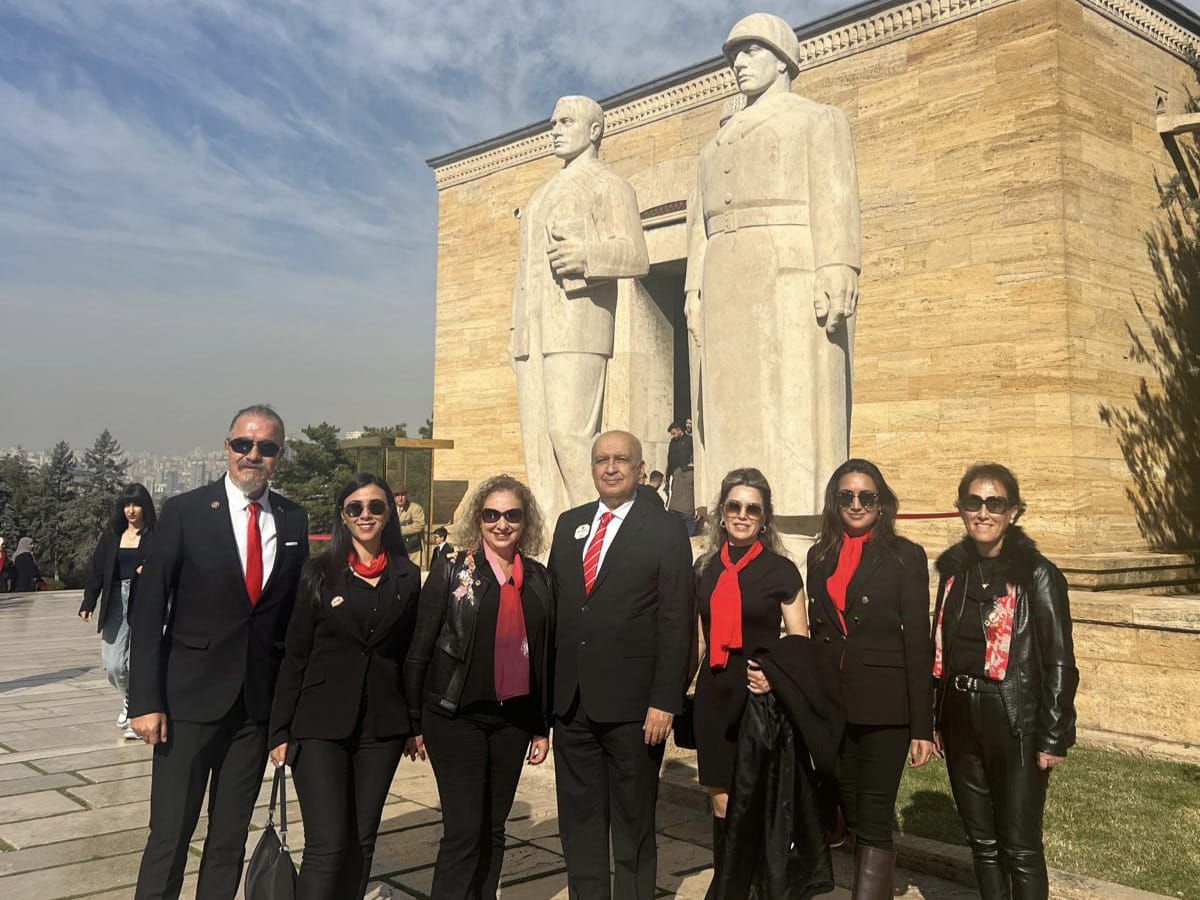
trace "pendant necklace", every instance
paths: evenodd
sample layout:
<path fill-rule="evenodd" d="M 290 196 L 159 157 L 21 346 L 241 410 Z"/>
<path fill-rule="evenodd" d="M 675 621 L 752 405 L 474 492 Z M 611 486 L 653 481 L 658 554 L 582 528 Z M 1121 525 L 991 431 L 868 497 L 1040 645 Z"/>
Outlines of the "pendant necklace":
<path fill-rule="evenodd" d="M 977 563 L 977 568 L 979 572 L 981 585 L 984 591 L 987 591 L 989 587 L 989 582 L 985 580 L 983 574 L 982 570 L 981 563 Z"/>

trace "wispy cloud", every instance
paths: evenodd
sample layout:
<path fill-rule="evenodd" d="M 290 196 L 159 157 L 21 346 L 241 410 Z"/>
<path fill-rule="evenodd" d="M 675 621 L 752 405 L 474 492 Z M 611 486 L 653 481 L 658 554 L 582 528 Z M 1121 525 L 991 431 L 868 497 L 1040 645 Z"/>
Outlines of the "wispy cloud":
<path fill-rule="evenodd" d="M 295 424 L 329 419 L 347 427 L 374 421 L 422 422 L 431 405 L 436 196 L 424 159 L 542 119 L 561 93 L 607 96 L 716 55 L 726 30 L 756 3 L 680 0 L 641 4 L 487 0 L 440 4 L 410 0 L 157 0 L 8 0 L 0 10 L 0 344 L 5 391 L 0 391 L 0 445 L 88 441 L 107 424 L 127 446 L 166 449 L 213 442 L 231 406 L 265 397 Z M 787 0 L 774 10 L 799 25 L 847 4 L 829 0 Z"/>

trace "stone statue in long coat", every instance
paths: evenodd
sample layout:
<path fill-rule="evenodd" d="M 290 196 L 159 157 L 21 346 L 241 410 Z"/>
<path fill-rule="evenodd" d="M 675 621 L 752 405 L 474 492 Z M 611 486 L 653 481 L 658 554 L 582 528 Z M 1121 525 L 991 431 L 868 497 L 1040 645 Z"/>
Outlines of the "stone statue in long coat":
<path fill-rule="evenodd" d="M 859 195 L 849 122 L 840 110 L 791 93 L 791 80 L 798 71 L 798 41 L 788 24 L 775 16 L 755 13 L 736 24 L 723 47 L 746 105 L 731 115 L 700 154 L 696 209 L 690 217 L 689 252 L 685 289 L 689 330 L 700 346 L 701 366 L 697 418 L 704 461 L 704 497 L 714 496 L 725 473 L 741 466 L 759 467 L 771 482 L 775 512 L 783 529 L 809 533 L 822 509 L 824 485 L 833 469 L 847 458 L 849 445 L 853 327 L 861 259 Z"/>
<path fill-rule="evenodd" d="M 584 503 L 595 495 L 590 462 L 591 444 L 600 431 L 608 360 L 613 356 L 616 303 L 622 290 L 650 270 L 635 189 L 597 159 L 603 129 L 603 110 L 593 99 L 574 96 L 559 99 L 550 122 L 555 155 L 564 161 L 563 168 L 533 194 L 520 216 L 520 266 L 514 291 L 510 353 L 517 379 L 518 406 L 528 482 L 551 523 L 562 510 Z"/>

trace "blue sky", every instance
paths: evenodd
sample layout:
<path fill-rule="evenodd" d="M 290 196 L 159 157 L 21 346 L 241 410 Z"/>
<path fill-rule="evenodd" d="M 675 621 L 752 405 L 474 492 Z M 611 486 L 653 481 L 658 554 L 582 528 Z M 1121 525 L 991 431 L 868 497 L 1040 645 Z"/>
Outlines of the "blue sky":
<path fill-rule="evenodd" d="M 431 409 L 437 194 L 424 160 L 544 118 L 560 94 L 582 93 L 601 98 L 715 56 L 731 24 L 759 3 L 688 0 L 642 3 L 469 0 L 447 4 L 401 0 L 3 0 L 0 11 L 0 446 L 43 448 L 62 437 L 80 447 L 107 426 L 127 448 L 172 451 L 219 444 L 231 410 L 250 402 L 273 402 L 293 429 L 324 420 L 348 427 L 407 421 L 413 433 Z M 786 0 L 773 9 L 798 26 L 851 4 L 829 0 Z"/>

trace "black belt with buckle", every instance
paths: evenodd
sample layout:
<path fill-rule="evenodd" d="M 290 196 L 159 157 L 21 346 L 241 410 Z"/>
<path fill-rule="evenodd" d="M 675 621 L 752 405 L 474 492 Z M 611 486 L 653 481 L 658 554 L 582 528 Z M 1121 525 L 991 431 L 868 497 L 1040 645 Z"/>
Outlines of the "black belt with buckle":
<path fill-rule="evenodd" d="M 951 684 L 955 690 L 968 693 L 989 693 L 998 694 L 1000 690 L 999 683 L 994 681 L 965 674 L 958 674 L 953 677 Z"/>

